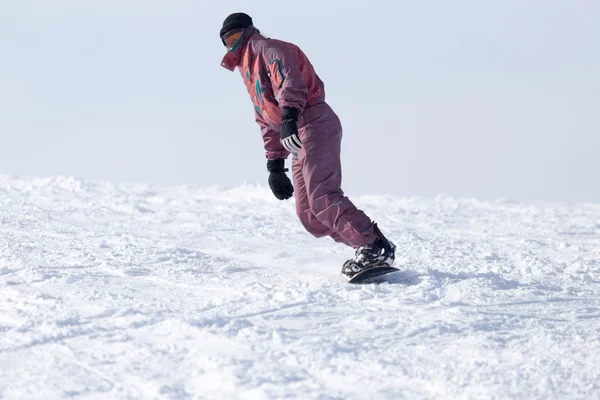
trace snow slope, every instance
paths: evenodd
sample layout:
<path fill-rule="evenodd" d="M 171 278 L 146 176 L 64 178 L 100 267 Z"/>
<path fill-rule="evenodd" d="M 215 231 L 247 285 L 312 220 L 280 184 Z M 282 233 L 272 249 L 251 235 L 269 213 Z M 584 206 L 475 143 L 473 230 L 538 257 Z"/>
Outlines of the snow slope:
<path fill-rule="evenodd" d="M 0 399 L 195 399 L 276 399 L 287 398 L 314 399 L 600 399 L 600 205 L 521 204 L 509 201 L 483 202 L 471 199 L 438 198 L 357 197 L 353 200 L 373 217 L 398 247 L 400 271 L 380 285 L 347 285 L 337 273 L 352 251 L 327 238 L 318 240 L 306 234 L 294 215 L 294 202 L 278 202 L 265 186 L 251 185 L 233 188 L 164 187 L 89 181 L 58 177 L 40 179 L 0 176 Z"/>

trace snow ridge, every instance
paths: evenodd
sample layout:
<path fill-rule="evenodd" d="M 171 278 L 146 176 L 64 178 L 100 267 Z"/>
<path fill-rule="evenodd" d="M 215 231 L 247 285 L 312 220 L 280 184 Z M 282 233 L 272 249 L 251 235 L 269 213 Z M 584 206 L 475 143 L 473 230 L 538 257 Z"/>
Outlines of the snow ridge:
<path fill-rule="evenodd" d="M 380 285 L 347 285 L 337 273 L 352 250 L 330 240 L 310 238 L 295 217 L 293 201 L 278 202 L 266 186 L 250 184 L 232 188 L 207 188 L 87 181 L 68 177 L 24 178 L 0 175 L 0 399 L 129 398 L 158 399 L 212 399 L 216 398 L 387 399 L 583 399 L 600 398 L 600 204 L 527 204 L 506 200 L 491 202 L 442 196 L 430 199 L 375 196 L 353 197 L 359 207 L 368 212 L 397 245 L 399 272 Z"/>

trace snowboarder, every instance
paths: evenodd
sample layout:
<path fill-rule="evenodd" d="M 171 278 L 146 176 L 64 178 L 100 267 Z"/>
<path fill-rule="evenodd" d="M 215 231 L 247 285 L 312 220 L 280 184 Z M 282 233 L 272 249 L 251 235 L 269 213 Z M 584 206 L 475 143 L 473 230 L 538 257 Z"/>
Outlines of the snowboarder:
<path fill-rule="evenodd" d="M 349 278 L 368 268 L 384 264 L 392 265 L 396 249 L 393 243 L 386 239 L 377 226 L 345 196 L 341 188 L 341 165 L 340 158 L 342 127 L 339 118 L 325 101 L 324 85 L 306 56 L 296 45 L 282 41 L 264 37 L 254 25 L 251 17 L 244 13 L 233 13 L 226 18 L 220 31 L 220 37 L 227 50 L 221 65 L 230 71 L 239 70 L 255 107 L 255 119 L 261 129 L 266 154 L 269 186 L 279 200 L 289 199 L 295 193 L 297 215 L 307 231 L 316 237 L 328 236 L 355 249 L 355 257 L 343 263 L 342 274 Z M 285 160 L 291 152 L 293 156 L 292 169 L 294 187 L 286 174 Z"/>

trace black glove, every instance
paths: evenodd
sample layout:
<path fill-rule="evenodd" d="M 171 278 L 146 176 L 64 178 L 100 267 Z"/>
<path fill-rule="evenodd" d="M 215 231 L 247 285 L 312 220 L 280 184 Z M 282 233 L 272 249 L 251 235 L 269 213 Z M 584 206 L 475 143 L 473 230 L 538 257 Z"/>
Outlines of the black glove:
<path fill-rule="evenodd" d="M 289 178 L 287 177 L 286 173 L 288 170 L 284 168 L 284 159 L 277 159 L 275 160 L 268 160 L 267 164 L 267 168 L 270 173 L 269 178 L 269 185 L 273 193 L 277 199 L 282 200 L 288 199 L 292 196 L 294 189 Z"/>
<path fill-rule="evenodd" d="M 282 125 L 280 133 L 281 142 L 285 149 L 291 153 L 297 153 L 300 151 L 302 144 L 298 135 L 297 121 L 298 119 L 298 110 L 290 107 L 282 107 Z"/>

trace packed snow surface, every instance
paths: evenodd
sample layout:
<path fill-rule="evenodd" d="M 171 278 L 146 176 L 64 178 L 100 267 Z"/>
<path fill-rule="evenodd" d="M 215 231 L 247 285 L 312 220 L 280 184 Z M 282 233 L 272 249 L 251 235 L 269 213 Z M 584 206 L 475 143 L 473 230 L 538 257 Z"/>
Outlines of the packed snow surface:
<path fill-rule="evenodd" d="M 56 177 L 40 179 L 0 176 L 0 399 L 403 399 L 600 399 L 600 204 L 523 204 L 508 200 L 489 202 L 448 197 L 420 198 L 357 196 L 352 200 L 372 217 L 396 246 L 400 271 L 379 284 L 349 285 L 339 275 L 342 263 L 352 255 L 352 250 L 327 238 L 317 240 L 306 233 L 295 215 L 293 201 L 278 202 L 264 185 L 248 185 L 232 188 L 136 185 Z"/>

